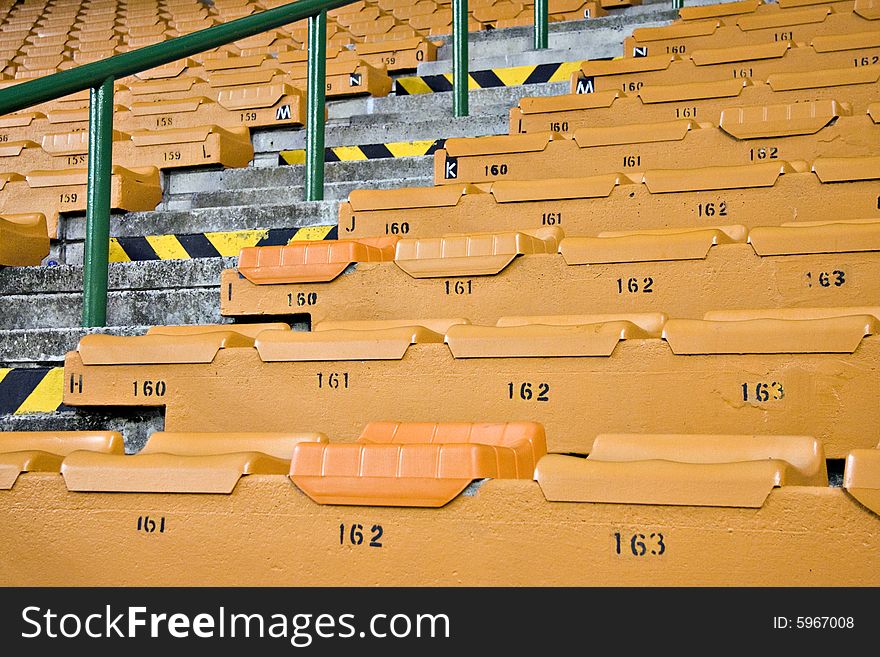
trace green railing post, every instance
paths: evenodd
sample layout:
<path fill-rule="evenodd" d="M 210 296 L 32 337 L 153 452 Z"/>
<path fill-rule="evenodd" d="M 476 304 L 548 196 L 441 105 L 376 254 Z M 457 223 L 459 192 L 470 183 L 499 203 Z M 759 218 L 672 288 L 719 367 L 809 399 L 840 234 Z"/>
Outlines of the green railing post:
<path fill-rule="evenodd" d="M 534 50 L 548 49 L 548 0 L 534 0 Z"/>
<path fill-rule="evenodd" d="M 469 73 L 468 68 L 468 0 L 453 0 L 453 113 L 455 117 L 463 117 L 469 115 L 468 102 Z"/>
<path fill-rule="evenodd" d="M 88 170 L 84 271 L 82 323 L 84 327 L 105 326 L 107 313 L 110 205 L 112 165 L 114 78 L 110 76 L 99 85 L 92 88 L 90 96 Z"/>
<path fill-rule="evenodd" d="M 681 9 L 684 5 L 684 0 L 672 0 L 672 8 L 675 9 Z"/>
<path fill-rule="evenodd" d="M 305 186 L 305 200 L 310 201 L 323 200 L 324 196 L 325 128 L 326 62 L 326 28 L 327 14 L 325 10 L 311 17 L 308 22 L 307 123 Z"/>

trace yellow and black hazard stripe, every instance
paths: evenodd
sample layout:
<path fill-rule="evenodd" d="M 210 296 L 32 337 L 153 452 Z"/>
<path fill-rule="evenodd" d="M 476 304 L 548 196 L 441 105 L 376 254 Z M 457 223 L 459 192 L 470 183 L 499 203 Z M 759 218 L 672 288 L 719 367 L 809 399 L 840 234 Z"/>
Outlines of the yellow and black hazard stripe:
<path fill-rule="evenodd" d="M 329 147 L 325 149 L 325 162 L 340 162 L 424 156 L 433 155 L 437 149 L 443 148 L 445 140 L 439 139 L 437 140 L 426 140 L 352 146 Z M 305 163 L 305 149 L 280 151 L 280 164 L 297 165 Z"/>
<path fill-rule="evenodd" d="M 580 69 L 581 61 L 573 62 L 554 63 L 473 71 L 469 72 L 468 89 L 479 89 L 527 85 L 532 84 L 569 81 L 572 73 Z M 398 96 L 453 91 L 453 80 L 452 73 L 433 75 L 404 77 L 395 80 L 393 93 Z"/>
<path fill-rule="evenodd" d="M 51 413 L 62 409 L 63 389 L 63 367 L 53 368 L 28 368 L 0 369 L 0 415 L 20 415 L 40 413 Z"/>
<path fill-rule="evenodd" d="M 314 240 L 331 240 L 337 238 L 337 227 L 333 225 L 307 227 L 249 230 L 222 232 L 124 237 L 110 238 L 110 262 L 118 262 L 204 258 L 227 256 L 237 256 L 242 248 L 254 246 L 272 246 L 285 245 L 293 241 Z"/>

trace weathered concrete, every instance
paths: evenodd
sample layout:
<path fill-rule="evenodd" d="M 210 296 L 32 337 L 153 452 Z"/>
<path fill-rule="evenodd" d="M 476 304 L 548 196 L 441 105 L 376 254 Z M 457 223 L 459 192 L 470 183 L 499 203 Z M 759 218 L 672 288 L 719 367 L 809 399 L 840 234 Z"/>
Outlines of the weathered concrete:
<path fill-rule="evenodd" d="M 219 288 L 202 287 L 196 288 L 113 291 L 108 294 L 107 324 L 119 326 L 135 326 L 165 324 L 191 324 L 220 323 L 224 321 L 219 312 Z M 0 297 L 0 329 L 24 329 L 50 326 L 58 328 L 76 328 L 81 322 L 82 293 L 65 292 L 66 293 L 8 295 Z M 0 351 L 0 362 L 5 358 Z"/>
<path fill-rule="evenodd" d="M 110 263 L 108 285 L 110 291 L 123 290 L 144 290 L 217 286 L 222 268 L 234 265 L 235 258 L 201 258 L 203 259 Z M 83 267 L 63 265 L 56 267 L 36 267 L 0 269 L 0 295 L 19 295 L 82 291 Z"/>
<path fill-rule="evenodd" d="M 332 225 L 337 223 L 339 201 L 320 201 L 316 202 L 303 202 L 293 205 L 237 206 L 233 207 L 197 209 L 185 212 L 156 212 L 132 213 L 111 219 L 111 235 L 117 237 L 201 232 L 206 231 L 224 231 L 271 228 L 299 227 L 315 225 Z M 78 241 L 84 239 L 84 219 L 76 219 L 67 224 L 65 232 L 66 239 Z"/>
<path fill-rule="evenodd" d="M 115 335 L 139 335 L 146 332 L 147 326 L 114 326 L 110 327 L 87 329 L 83 328 L 25 329 L 0 330 L 0 366 L 15 367 L 21 365 L 61 365 L 66 353 L 75 349 L 80 339 L 90 333 L 107 333 Z"/>

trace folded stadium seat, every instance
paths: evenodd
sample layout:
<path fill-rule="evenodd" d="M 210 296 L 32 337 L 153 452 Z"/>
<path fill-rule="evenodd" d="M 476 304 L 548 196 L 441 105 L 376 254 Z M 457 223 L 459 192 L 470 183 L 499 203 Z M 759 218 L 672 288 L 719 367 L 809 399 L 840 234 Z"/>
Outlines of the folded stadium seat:
<path fill-rule="evenodd" d="M 39 45 L 25 44 L 20 50 L 23 56 L 28 58 L 43 57 L 54 57 L 59 55 L 63 55 L 64 49 L 64 45 Z"/>
<path fill-rule="evenodd" d="M 114 39 L 118 39 L 122 32 L 114 23 L 105 24 L 99 23 L 86 26 L 82 26 L 77 29 L 70 32 L 71 43 L 81 46 L 87 43 L 105 43 L 109 40 Z"/>
<path fill-rule="evenodd" d="M 320 504 L 442 507 L 456 497 L 476 479 L 532 479 L 537 461 L 547 453 L 543 428 L 538 424 L 526 422 L 498 423 L 428 423 L 384 422 L 369 424 L 355 444 L 301 443 L 294 448 L 290 466 L 290 479 L 312 499 Z"/>
<path fill-rule="evenodd" d="M 774 489 L 796 486 L 811 487 L 826 487 L 828 482 L 823 449 L 816 439 L 804 436 L 736 435 L 624 435 L 600 435 L 594 443 L 593 452 L 586 458 L 556 454 L 547 455 L 538 462 L 535 477 L 547 501 L 730 507 L 762 508 Z"/>
<path fill-rule="evenodd" d="M 732 2 L 698 6 L 682 7 L 679 11 L 679 21 L 684 22 L 696 20 L 717 19 L 725 25 L 736 25 L 737 20 L 743 16 L 770 14 L 785 10 L 791 11 L 817 5 L 830 7 L 835 13 L 852 13 L 854 0 L 796 0 L 792 2 L 781 2 L 765 3 L 761 0 L 739 0 Z"/>
<path fill-rule="evenodd" d="M 37 212 L 45 214 L 49 236 L 55 238 L 58 233 L 58 215 L 63 212 L 84 212 L 86 208 L 86 191 L 87 169 L 81 168 L 52 171 L 31 171 L 24 175 L 6 174 L 0 202 L 0 211 L 4 214 L 16 213 L 21 214 Z M 161 199 L 161 191 L 158 168 L 148 168 L 132 170 L 113 165 L 111 180 L 111 208 L 116 210 L 135 211 L 153 210 Z"/>
<path fill-rule="evenodd" d="M 395 26 L 396 22 L 393 16 L 385 15 L 376 18 L 364 19 L 346 26 L 347 31 L 357 37 L 363 37 L 369 35 L 381 35 L 385 34 Z"/>
<path fill-rule="evenodd" d="M 191 70 L 200 68 L 199 64 L 191 58 L 186 58 L 158 67 L 146 70 L 129 77 L 121 80 L 127 84 L 140 80 L 148 80 L 167 79 L 177 77 L 183 75 L 191 75 L 195 77 L 200 77 Z"/>
<path fill-rule="evenodd" d="M 633 123 L 647 123 L 681 119 L 691 119 L 717 125 L 722 111 L 727 108 L 791 103 L 829 99 L 850 104 L 854 115 L 866 112 L 869 104 L 876 101 L 876 88 L 880 79 L 880 64 L 868 66 L 797 73 L 782 73 L 769 75 L 767 82 L 739 79 L 666 85 L 644 86 L 634 92 L 609 91 L 548 97 L 521 98 L 518 106 L 510 109 L 510 134 L 551 130 L 568 132 L 584 127 L 602 127 Z"/>
<path fill-rule="evenodd" d="M 677 318 L 699 318 L 711 308 L 841 306 L 880 302 L 880 258 L 880 219 L 866 220 L 809 222 L 753 227 L 730 225 L 638 231 L 613 231 L 563 237 L 559 229 L 404 239 L 397 242 L 396 255 L 372 254 L 367 250 L 370 240 L 340 240 L 338 245 L 321 249 L 318 242 L 243 249 L 236 268 L 224 270 L 221 277 L 221 314 L 235 317 L 282 316 L 294 313 L 307 314 L 313 327 L 331 320 L 388 320 L 396 317 L 461 316 L 478 323 L 493 323 L 506 314 L 536 315 L 665 312 Z M 693 294 L 693 281 L 700 281 L 700 294 Z"/>
<path fill-rule="evenodd" d="M 357 57 L 373 67 L 386 67 L 389 72 L 413 70 L 423 61 L 436 61 L 437 46 L 432 42 L 420 37 L 387 42 L 369 43 L 356 43 L 354 52 Z"/>
<path fill-rule="evenodd" d="M 719 127 L 686 119 L 657 123 L 634 124 L 599 128 L 577 128 L 567 140 L 558 132 L 539 132 L 516 135 L 448 139 L 434 154 L 434 184 L 483 183 L 499 180 L 523 180 L 539 178 L 560 178 L 576 173 L 580 176 L 616 171 L 745 164 L 770 159 L 811 161 L 821 156 L 880 156 L 880 103 L 874 103 L 864 115 L 852 116 L 847 106 L 833 101 L 816 101 L 789 104 L 722 109 Z"/>
<path fill-rule="evenodd" d="M 59 473 L 63 458 L 76 451 L 104 454 L 123 455 L 124 451 L 122 435 L 115 432 L 94 432 L 60 431 L 58 432 L 0 432 L 0 490 L 9 490 L 13 488 L 19 476 L 27 472 L 42 472 Z"/>
<path fill-rule="evenodd" d="M 192 128 L 136 131 L 130 135 L 114 130 L 113 157 L 114 164 L 131 169 L 149 167 L 167 169 L 220 164 L 229 168 L 246 166 L 253 157 L 253 149 L 250 141 L 248 128 L 244 127 L 223 129 L 217 126 L 201 126 Z M 87 161 L 89 134 L 83 130 L 71 133 L 44 135 L 42 142 L 43 158 L 37 157 L 22 161 L 21 170 L 26 171 L 44 168 L 57 169 L 86 165 Z M 0 156 L 6 149 L 11 154 L 19 145 L 0 145 Z"/>
<path fill-rule="evenodd" d="M 476 21 L 482 24 L 485 29 L 490 28 L 494 28 L 496 20 L 509 20 L 518 16 L 524 11 L 524 4 L 501 0 L 491 5 L 475 6 L 470 9 L 470 16 Z"/>
<path fill-rule="evenodd" d="M 364 23 L 378 19 L 383 15 L 378 7 L 370 6 L 357 7 L 356 5 L 349 5 L 349 10 L 344 12 L 337 9 L 333 16 L 333 20 L 338 24 L 344 27 L 348 27 L 355 23 Z"/>
<path fill-rule="evenodd" d="M 834 13 L 829 6 L 814 6 L 805 8 L 739 17 L 734 25 L 723 25 L 720 20 L 691 21 L 663 27 L 636 28 L 631 36 L 624 38 L 624 57 L 664 54 L 684 54 L 696 49 L 716 47 L 722 43 L 725 47 L 784 41 L 806 42 L 820 35 L 832 35 L 876 29 L 872 24 L 872 16 L 861 16 L 856 8 L 852 13 Z"/>
<path fill-rule="evenodd" d="M 50 46 L 58 46 L 63 47 L 68 42 L 69 36 L 66 34 L 59 34 L 47 35 L 33 34 L 27 38 L 27 42 L 41 47 Z"/>
<path fill-rule="evenodd" d="M 163 42 L 171 37 L 165 34 L 160 35 L 137 37 L 125 37 L 122 45 L 118 46 L 118 52 L 128 52 L 140 49 L 141 48 Z"/>
<path fill-rule="evenodd" d="M 9 143 L 19 141 L 37 141 L 48 128 L 46 117 L 43 113 L 30 111 L 0 116 L 0 143 Z"/>
<path fill-rule="evenodd" d="M 848 454 L 844 474 L 843 486 L 847 492 L 867 508 L 880 516 L 880 445 L 877 449 L 870 449 L 854 450 Z"/>
<path fill-rule="evenodd" d="M 77 452 L 61 463 L 61 472 L 69 491 L 92 492 L 231 493 L 241 478 L 250 475 L 287 475 L 296 446 L 303 443 L 326 443 L 327 438 L 321 434 L 304 432 L 262 433 L 175 433 L 157 432 L 150 437 L 142 450 L 135 456 L 113 455 Z"/>
<path fill-rule="evenodd" d="M 160 169 L 213 165 L 220 165 L 227 169 L 247 166 L 254 156 L 248 127 L 236 127 L 223 128 L 216 126 L 202 126 L 194 128 L 185 128 L 139 131 L 131 133 L 131 146 L 127 153 L 123 150 L 118 161 L 124 166 L 135 167 L 154 166 Z"/>
<path fill-rule="evenodd" d="M 0 266 L 39 266 L 43 259 L 49 255 L 49 239 L 45 216 L 41 214 L 13 215 L 0 215 Z"/>
<path fill-rule="evenodd" d="M 642 5 L 642 0 L 600 0 L 600 4 L 603 9 L 609 9 L 623 7 Z"/>
<path fill-rule="evenodd" d="M 578 20 L 601 17 L 609 14 L 602 6 L 599 0 L 556 0 L 550 3 L 548 17 L 551 22 Z M 525 4 L 527 8 L 533 7 L 533 3 L 527 2 Z"/>
<path fill-rule="evenodd" d="M 217 93 L 217 102 L 201 96 L 162 101 L 131 102 L 130 112 L 120 115 L 116 123 L 120 129 L 132 132 L 145 129 L 192 128 L 209 125 L 231 128 L 243 126 L 256 127 L 283 125 L 303 125 L 305 109 L 301 91 L 286 84 L 269 84 L 222 88 Z"/>
<path fill-rule="evenodd" d="M 571 234 L 593 234 L 606 230 L 632 230 L 715 225 L 721 221 L 749 226 L 798 221 L 878 217 L 876 185 L 880 177 L 880 157 L 819 159 L 808 165 L 802 162 L 767 161 L 747 165 L 671 170 L 654 169 L 628 174 L 618 172 L 583 178 L 494 182 L 486 192 L 467 184 L 387 190 L 354 190 L 339 211 L 339 236 L 364 237 L 394 234 L 417 237 L 480 231 L 528 230 L 556 224 Z"/>
<path fill-rule="evenodd" d="M 588 454 L 596 435 L 613 432 L 660 433 L 677 432 L 805 435 L 805 427 L 822 442 L 829 458 L 843 458 L 850 450 L 872 446 L 877 438 L 863 430 L 879 418 L 877 379 L 872 373 L 880 347 L 877 307 L 707 312 L 706 319 L 666 319 L 661 315 L 629 314 L 501 319 L 496 326 L 469 325 L 458 320 L 432 321 L 433 329 L 418 326 L 416 320 L 343 325 L 314 332 L 262 331 L 252 346 L 223 346 L 221 337 L 206 346 L 194 357 L 192 343 L 182 337 L 142 346 L 135 337 L 88 336 L 65 360 L 64 404 L 76 406 L 164 406 L 167 431 L 281 431 L 294 416 L 302 425 L 329 435 L 351 435 L 366 408 L 373 417 L 393 417 L 399 421 L 417 421 L 426 415 L 425 397 L 442 395 L 443 403 L 431 405 L 430 412 L 440 423 L 476 416 L 491 422 L 530 420 L 545 425 L 549 451 Z M 145 396 L 131 381 L 161 382 L 165 397 Z M 113 340 L 113 350 L 100 348 Z"/>
<path fill-rule="evenodd" d="M 384 2 L 379 5 L 382 10 L 391 13 L 394 17 L 400 21 L 405 21 L 413 16 L 433 14 L 437 9 L 437 4 L 432 0 L 419 0 L 408 4 L 400 3 L 394 3 Z"/>
<path fill-rule="evenodd" d="M 431 36 L 451 34 L 452 17 L 449 8 L 444 6 L 438 6 L 437 11 L 432 14 L 413 16 L 407 21 L 410 26 L 417 30 L 428 31 Z"/>
<path fill-rule="evenodd" d="M 326 66 L 326 97 L 342 97 L 367 94 L 376 97 L 387 96 L 391 89 L 391 81 L 384 66 L 378 67 L 372 66 L 359 59 L 351 59 L 340 61 L 329 59 Z M 278 58 L 278 65 L 287 71 L 294 83 L 303 85 L 306 78 L 306 69 L 299 61 L 300 54 L 297 50 L 292 52 L 280 54 Z"/>
<path fill-rule="evenodd" d="M 216 18 L 212 16 L 202 18 L 198 18 L 190 20 L 180 20 L 174 22 L 174 26 L 177 32 L 181 35 L 193 33 L 216 25 L 218 22 Z"/>
<path fill-rule="evenodd" d="M 66 58 L 61 54 L 37 57 L 25 56 L 20 57 L 19 65 L 28 70 L 59 70 Z"/>
<path fill-rule="evenodd" d="M 32 70 L 18 67 L 13 77 L 17 80 L 29 80 L 44 77 L 56 73 L 60 70 L 65 70 L 74 66 L 75 62 L 69 61 L 63 63 L 60 69 L 50 68 L 52 69 L 40 69 Z M 66 68 L 65 64 L 70 64 Z"/>
<path fill-rule="evenodd" d="M 832 68 L 848 68 L 863 61 L 867 64 L 880 54 L 880 31 L 868 33 L 814 39 L 814 45 L 794 45 L 789 42 L 770 43 L 754 46 L 697 50 L 687 55 L 657 55 L 645 57 L 586 61 L 581 64 L 580 70 L 572 74 L 571 93 L 588 93 L 617 90 L 627 93 L 636 92 L 646 85 L 668 85 L 689 82 L 709 82 L 727 80 L 731 78 L 749 78 L 755 81 L 767 81 L 771 75 L 779 73 L 803 73 Z"/>
<path fill-rule="evenodd" d="M 114 98 L 115 102 L 127 107 L 133 102 L 145 102 L 182 99 L 197 96 L 206 96 L 210 98 L 212 94 L 207 87 L 206 80 L 183 71 L 180 75 L 173 77 L 142 80 L 134 78 L 126 84 L 128 93 L 117 91 Z M 212 100 L 216 100 L 215 96 Z"/>

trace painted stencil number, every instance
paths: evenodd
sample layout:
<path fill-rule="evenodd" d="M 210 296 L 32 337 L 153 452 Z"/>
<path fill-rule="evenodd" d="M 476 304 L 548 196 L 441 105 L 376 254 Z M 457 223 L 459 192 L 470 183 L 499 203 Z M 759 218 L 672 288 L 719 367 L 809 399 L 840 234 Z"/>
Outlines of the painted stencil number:
<path fill-rule="evenodd" d="M 666 546 L 663 534 L 659 532 L 654 532 L 647 534 L 642 533 L 626 534 L 614 532 L 615 548 L 615 554 L 638 557 L 655 556 L 662 556 L 666 551 Z"/>
<path fill-rule="evenodd" d="M 139 516 L 137 520 L 137 531 L 149 534 L 158 533 L 164 533 L 166 526 L 166 520 L 164 516 L 159 517 L 158 520 L 150 517 L 148 514 L 143 516 Z"/>
<path fill-rule="evenodd" d="M 367 532 L 364 525 L 357 523 L 347 527 L 345 523 L 339 524 L 339 537 L 340 545 L 349 544 L 355 546 L 365 545 L 369 547 L 382 548 L 383 544 L 380 540 L 384 533 L 383 526 L 374 523 Z M 364 535 L 366 530 L 368 535 Z"/>

